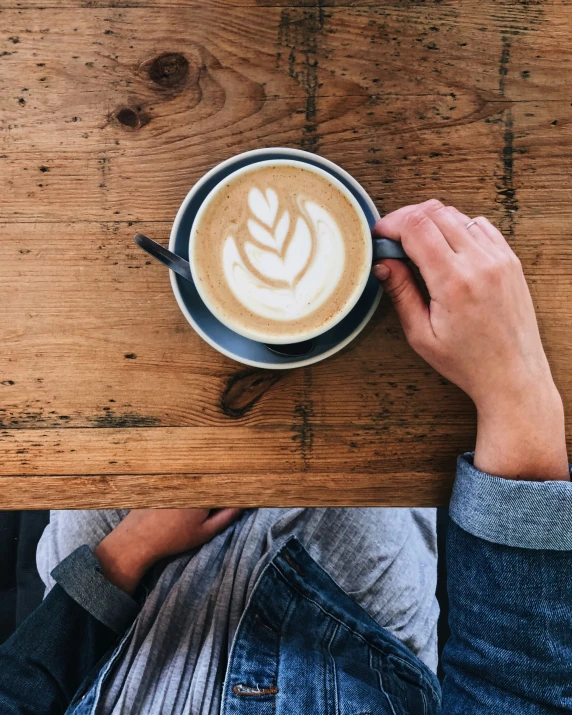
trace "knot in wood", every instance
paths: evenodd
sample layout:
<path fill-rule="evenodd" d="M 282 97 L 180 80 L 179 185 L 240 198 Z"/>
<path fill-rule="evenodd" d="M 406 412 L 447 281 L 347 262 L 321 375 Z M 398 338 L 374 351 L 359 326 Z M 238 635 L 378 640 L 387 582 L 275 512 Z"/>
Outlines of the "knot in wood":
<path fill-rule="evenodd" d="M 228 380 L 221 398 L 221 408 L 226 415 L 232 418 L 240 418 L 250 410 L 261 398 L 283 375 L 265 369 L 240 372 L 231 376 Z"/>
<path fill-rule="evenodd" d="M 139 124 L 137 113 L 133 110 L 129 108 L 123 108 L 118 111 L 117 115 L 117 119 L 122 125 L 134 128 Z"/>
<path fill-rule="evenodd" d="M 120 124 L 124 127 L 133 130 L 139 129 L 149 123 L 150 119 L 149 115 L 143 111 L 142 107 L 138 106 L 136 107 L 120 107 L 115 113 L 115 117 Z"/>
<path fill-rule="evenodd" d="M 151 61 L 148 71 L 150 79 L 155 83 L 164 88 L 171 89 L 176 89 L 182 87 L 185 83 L 189 74 L 189 63 L 186 57 L 179 53 L 164 53 Z"/>

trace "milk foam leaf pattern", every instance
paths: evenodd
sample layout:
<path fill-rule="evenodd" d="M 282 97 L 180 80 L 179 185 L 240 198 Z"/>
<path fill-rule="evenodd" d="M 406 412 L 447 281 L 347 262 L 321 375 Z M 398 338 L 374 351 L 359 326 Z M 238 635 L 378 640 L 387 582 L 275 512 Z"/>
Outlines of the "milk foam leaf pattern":
<path fill-rule="evenodd" d="M 264 195 L 258 188 L 253 188 L 249 193 L 249 206 L 251 211 L 256 217 L 260 221 L 265 224 L 271 229 L 274 225 L 276 216 L 278 209 L 278 197 L 275 191 L 270 188 L 267 188 Z"/>
<path fill-rule="evenodd" d="M 285 240 L 288 234 L 290 226 L 290 215 L 288 211 L 284 211 L 276 227 L 275 233 L 275 237 L 277 245 L 278 250 L 281 251 Z"/>
<path fill-rule="evenodd" d="M 223 248 L 223 264 L 228 283 L 236 298 L 253 313 L 278 320 L 293 320 L 309 315 L 327 300 L 336 287 L 342 275 L 345 252 L 343 237 L 335 219 L 326 209 L 300 195 L 284 209 L 285 200 L 281 201 L 279 194 L 271 188 L 249 190 L 248 203 L 250 215 L 243 230 L 237 230 L 236 235 L 227 236 Z"/>
<path fill-rule="evenodd" d="M 255 220 L 249 219 L 247 223 L 248 230 L 252 237 L 261 244 L 275 250 L 276 248 L 276 242 L 273 235 L 265 228 Z"/>

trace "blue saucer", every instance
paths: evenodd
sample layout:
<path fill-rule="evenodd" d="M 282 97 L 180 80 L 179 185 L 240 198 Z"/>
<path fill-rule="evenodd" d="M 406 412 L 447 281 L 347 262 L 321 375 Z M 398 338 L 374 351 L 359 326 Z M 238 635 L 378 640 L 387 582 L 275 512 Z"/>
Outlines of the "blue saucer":
<path fill-rule="evenodd" d="M 362 295 L 350 313 L 332 328 L 314 339 L 314 346 L 311 352 L 299 357 L 282 356 L 269 351 L 263 344 L 239 335 L 225 326 L 206 307 L 193 284 L 170 271 L 171 284 L 177 301 L 185 317 L 200 336 L 218 351 L 239 362 L 253 366 L 272 369 L 284 369 L 309 365 L 324 359 L 342 349 L 365 327 L 378 305 L 382 292 L 378 281 L 371 276 Z M 295 149 L 275 148 L 250 151 L 236 156 L 214 167 L 192 188 L 178 211 L 171 231 L 169 249 L 188 261 L 189 238 L 193 221 L 200 206 L 212 189 L 231 173 L 242 167 L 259 161 L 271 159 L 294 159 L 312 164 L 329 172 L 344 184 L 354 195 L 360 204 L 371 227 L 379 219 L 379 215 L 371 199 L 364 190 L 349 174 L 333 163 L 314 154 Z"/>

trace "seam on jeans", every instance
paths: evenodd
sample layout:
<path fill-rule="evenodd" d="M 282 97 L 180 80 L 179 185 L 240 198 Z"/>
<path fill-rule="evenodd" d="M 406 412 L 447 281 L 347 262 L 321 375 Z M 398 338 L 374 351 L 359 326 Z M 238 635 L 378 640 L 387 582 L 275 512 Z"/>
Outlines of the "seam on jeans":
<path fill-rule="evenodd" d="M 276 639 L 276 655 L 275 682 L 278 683 L 278 674 L 280 670 L 280 653 L 282 633 L 281 631 L 277 633 L 278 637 Z M 284 614 L 281 623 L 281 628 L 288 618 L 295 604 L 296 599 L 294 595 L 289 594 L 289 601 L 284 611 Z M 275 715 L 276 711 L 276 698 L 272 698 L 272 713 Z"/>
<path fill-rule="evenodd" d="M 225 711 L 225 705 L 229 700 L 228 695 L 230 690 L 238 695 L 247 696 L 247 693 L 238 693 L 235 688 L 242 684 L 230 685 L 229 678 L 236 660 L 236 655 L 235 653 L 238 641 L 238 636 L 249 615 L 255 619 L 256 614 L 253 604 L 257 588 L 269 571 L 272 561 L 263 568 L 256 581 L 239 620 L 231 646 L 227 661 L 223 685 L 221 700 L 221 712 Z M 275 681 L 277 682 L 280 658 L 280 644 L 281 640 L 279 636 L 276 641 L 276 660 Z M 289 594 L 289 601 L 284 611 L 283 623 L 287 619 L 295 599 L 294 595 Z M 277 685 L 269 686 L 268 690 L 275 689 L 275 693 L 268 692 L 264 694 L 271 695 L 278 694 L 278 690 Z M 275 713 L 276 707 L 276 698 L 272 697 L 272 712 Z M 260 696 L 262 693 L 251 693 L 250 697 Z M 274 634 L 280 636 L 282 634 L 274 632 Z"/>
<path fill-rule="evenodd" d="M 285 579 L 279 569 L 271 562 L 270 564 L 287 584 L 301 596 L 316 606 L 320 610 L 358 638 L 364 643 L 378 652 L 382 655 L 384 655 L 383 651 L 379 648 L 365 639 L 360 633 L 356 631 L 327 610 L 318 602 L 311 598 L 296 585 Z M 430 681 L 419 669 L 417 672 L 422 680 L 423 680 L 436 696 L 438 696 L 437 692 Z M 412 668 L 417 666 L 411 665 Z"/>
<path fill-rule="evenodd" d="M 377 674 L 378 680 L 378 685 L 380 692 L 384 695 L 391 710 L 391 715 L 396 715 L 395 709 L 387 692 L 384 687 L 381 673 L 378 668 L 374 666 L 373 662 L 372 653 L 372 648 L 368 646 L 369 664 L 370 668 Z"/>
<path fill-rule="evenodd" d="M 419 674 L 419 670 L 415 669 L 413 665 L 398 655 L 391 654 L 388 658 L 397 660 L 405 666 L 403 667 L 410 669 L 414 669 L 415 673 Z M 423 690 L 417 686 L 414 686 L 419 689 L 423 696 L 424 702 L 424 715 L 428 714 L 427 713 L 427 701 L 424 694 Z M 432 687 L 431 689 L 436 697 L 440 698 L 439 694 Z"/>
<path fill-rule="evenodd" d="M 331 651 L 331 646 L 338 632 L 340 625 L 338 624 L 332 629 L 332 633 L 327 644 L 327 650 L 331 663 L 333 684 L 334 706 L 334 711 L 337 715 L 339 711 L 338 684 L 337 672 L 335 659 Z"/>
<path fill-rule="evenodd" d="M 221 713 L 224 709 L 227 701 L 230 688 L 229 677 L 233 665 L 236 659 L 235 655 L 236 645 L 238 639 L 237 637 L 244 623 L 249 608 L 253 600 L 253 597 L 259 585 L 267 573 L 271 565 L 271 561 L 262 568 L 258 576 L 248 597 L 245 607 L 240 616 L 235 633 L 231 643 L 231 647 L 228 656 L 223 682 L 221 701 Z"/>
<path fill-rule="evenodd" d="M 283 632 L 275 629 L 267 623 L 265 621 L 260 615 L 259 613 L 254 613 L 253 617 L 256 622 L 269 631 L 274 635 L 281 636 Z"/>
<path fill-rule="evenodd" d="M 287 551 L 280 554 L 286 563 L 292 567 L 302 578 L 305 574 L 301 567 L 295 562 Z"/>

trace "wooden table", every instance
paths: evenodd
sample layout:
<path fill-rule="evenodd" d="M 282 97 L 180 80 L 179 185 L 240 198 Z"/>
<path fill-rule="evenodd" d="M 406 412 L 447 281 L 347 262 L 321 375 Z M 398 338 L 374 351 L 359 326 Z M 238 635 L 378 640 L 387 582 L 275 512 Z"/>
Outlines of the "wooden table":
<path fill-rule="evenodd" d="M 368 328 L 346 351 L 314 367 L 282 373 L 248 369 L 216 353 L 193 332 L 176 305 L 166 271 L 133 247 L 132 236 L 137 230 L 166 242 L 176 210 L 192 184 L 214 164 L 240 151 L 271 145 L 302 147 L 338 162 L 364 184 L 382 212 L 436 196 L 470 214 L 487 214 L 504 232 L 525 266 L 555 378 L 569 407 L 572 399 L 571 356 L 572 196 L 570 178 L 572 155 L 572 4 L 557 1 L 348 2 L 192 0 L 3 0 L 0 16 L 0 306 L 0 508 L 77 508 L 194 505 L 437 505 L 447 503 L 457 453 L 474 446 L 474 411 L 467 397 L 425 365 L 406 344 L 396 318 L 385 298 Z"/>

